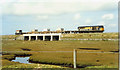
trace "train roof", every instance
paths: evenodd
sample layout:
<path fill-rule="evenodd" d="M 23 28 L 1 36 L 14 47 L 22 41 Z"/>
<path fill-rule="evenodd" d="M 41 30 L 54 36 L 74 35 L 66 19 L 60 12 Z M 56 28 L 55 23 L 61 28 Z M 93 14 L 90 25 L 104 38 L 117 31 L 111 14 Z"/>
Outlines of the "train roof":
<path fill-rule="evenodd" d="M 81 27 L 93 27 L 100 26 L 104 26 L 102 25 L 97 25 L 95 26 L 78 26 Z"/>

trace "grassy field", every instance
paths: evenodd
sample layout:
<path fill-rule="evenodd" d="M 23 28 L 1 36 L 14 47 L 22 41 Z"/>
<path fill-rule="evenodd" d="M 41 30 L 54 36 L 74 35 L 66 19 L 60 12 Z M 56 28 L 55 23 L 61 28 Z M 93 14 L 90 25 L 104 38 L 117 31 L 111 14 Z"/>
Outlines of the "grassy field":
<path fill-rule="evenodd" d="M 77 41 L 79 40 L 73 41 L 74 40 L 68 41 L 24 41 L 8 40 L 3 40 L 2 43 L 2 47 L 3 45 L 2 50 L 5 51 L 25 51 L 22 49 L 29 49 L 31 51 L 73 51 L 73 49 L 77 49 L 81 51 L 93 51 L 91 52 L 95 51 L 93 52 L 100 51 L 98 52 L 102 51 L 106 52 L 113 51 L 118 51 L 118 41 Z M 99 50 L 86 50 L 81 48 L 94 48 Z"/>
<path fill-rule="evenodd" d="M 89 39 L 118 39 L 118 33 L 81 33 L 79 34 L 63 34 L 63 35 L 62 39 L 66 38 L 70 38 L 79 39 L 77 38 L 83 39 L 87 38 L 87 39 L 91 38 Z"/>
<path fill-rule="evenodd" d="M 35 63 L 46 64 L 59 65 L 65 66 L 69 67 L 73 67 L 73 49 L 77 49 L 77 67 L 82 68 L 86 67 L 87 68 L 117 68 L 118 66 L 118 41 L 103 41 L 105 40 L 99 41 L 86 41 L 72 40 L 50 41 L 29 41 L 11 40 L 3 40 L 6 39 L 12 39 L 18 36 L 14 36 L 10 35 L 12 36 L 3 36 L 2 45 L 2 51 L 7 51 L 9 52 L 4 52 L 2 58 L 3 58 L 2 63 L 3 61 L 3 67 L 6 68 L 13 68 L 15 67 L 26 68 L 30 66 L 33 67 L 37 67 L 38 64 L 37 65 L 33 64 L 33 65 L 28 64 L 24 64 L 13 62 L 8 61 L 14 58 L 14 56 L 25 55 L 30 55 L 30 61 Z M 118 33 L 92 33 L 94 34 L 90 33 L 89 34 L 85 33 L 86 34 L 64 34 L 62 39 L 67 38 L 98 38 L 117 39 L 118 37 Z M 45 65 L 45 68 L 54 68 L 54 66 L 48 66 Z M 84 52 L 90 52 L 88 53 L 82 53 Z M 43 66 L 42 68 L 44 68 L 44 64 Z M 61 52 L 56 52 L 59 51 Z M 18 52 L 19 51 L 21 52 Z M 40 52 L 41 51 L 43 52 Z M 68 51 L 70 52 L 67 52 Z M 114 53 L 115 52 L 117 53 Z M 24 67 L 25 66 L 27 67 Z M 56 67 L 58 66 L 55 66 Z M 60 67 L 62 68 L 61 66 Z M 58 67 L 59 68 L 59 66 Z"/>

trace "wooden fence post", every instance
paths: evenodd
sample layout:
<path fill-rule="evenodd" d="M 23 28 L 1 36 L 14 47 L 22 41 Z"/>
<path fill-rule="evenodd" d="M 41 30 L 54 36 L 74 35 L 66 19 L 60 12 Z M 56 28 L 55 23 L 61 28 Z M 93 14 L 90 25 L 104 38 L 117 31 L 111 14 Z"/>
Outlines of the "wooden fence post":
<path fill-rule="evenodd" d="M 73 54 L 73 60 L 74 68 L 76 68 L 76 53 L 77 53 L 76 49 L 74 49 Z"/>

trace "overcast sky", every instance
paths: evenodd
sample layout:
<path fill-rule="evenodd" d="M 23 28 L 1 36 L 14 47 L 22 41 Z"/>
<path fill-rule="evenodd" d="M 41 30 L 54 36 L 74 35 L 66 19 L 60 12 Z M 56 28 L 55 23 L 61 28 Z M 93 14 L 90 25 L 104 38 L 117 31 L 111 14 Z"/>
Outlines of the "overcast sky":
<path fill-rule="evenodd" d="M 37 29 L 40 31 L 42 31 L 44 29 L 49 28 L 54 31 L 59 28 L 63 28 L 66 30 L 77 30 L 78 25 L 79 26 L 90 25 L 104 25 L 105 29 L 105 32 L 118 32 L 118 0 L 5 0 L 0 0 L 0 5 L 2 8 L 2 15 L 1 13 L 2 17 L 0 17 L 2 20 L 2 33 L 3 35 L 14 34 L 16 30 L 22 29 L 24 31 L 30 31 L 33 29 Z"/>

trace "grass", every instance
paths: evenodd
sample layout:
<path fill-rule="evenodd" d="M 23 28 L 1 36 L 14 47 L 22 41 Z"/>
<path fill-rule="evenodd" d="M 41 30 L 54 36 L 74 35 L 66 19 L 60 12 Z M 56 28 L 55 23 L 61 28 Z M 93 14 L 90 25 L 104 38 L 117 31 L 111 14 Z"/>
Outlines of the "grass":
<path fill-rule="evenodd" d="M 2 68 L 68 68 L 66 67 L 59 66 L 55 65 L 43 64 L 33 64 L 35 63 L 29 64 L 25 64 L 17 62 L 12 62 L 10 61 L 16 58 L 13 58 L 18 55 L 23 55 L 25 54 L 23 53 L 19 54 L 21 53 L 11 53 L 9 54 L 4 54 L 2 57 Z M 27 52 L 25 55 L 29 55 Z M 16 55 L 16 54 L 17 54 L 17 55 Z"/>
<path fill-rule="evenodd" d="M 27 63 L 26 65 L 18 63 L 7 61 L 14 58 L 14 56 L 21 56 L 25 55 L 26 56 L 30 56 L 30 61 L 33 62 L 43 64 L 61 65 L 70 67 L 73 67 L 73 49 L 77 49 L 77 67 L 84 68 L 84 67 L 89 68 L 117 68 L 118 66 L 118 52 L 114 53 L 102 53 L 105 52 L 118 51 L 118 41 L 83 41 L 78 41 L 70 40 L 64 41 L 66 40 L 58 41 L 24 41 L 16 40 L 18 41 L 12 40 L 2 40 L 2 51 L 9 51 L 5 53 L 2 54 L 5 54 L 1 57 L 3 57 L 3 67 L 5 68 L 9 68 L 9 66 L 15 68 L 13 67 L 28 68 L 23 66 L 28 66 L 29 69 L 30 65 L 32 67 L 36 67 L 37 65 L 34 66 L 34 64 L 28 65 Z M 66 38 L 108 38 L 117 39 L 118 37 L 118 33 L 88 33 L 90 34 L 84 33 L 86 34 L 65 34 L 63 35 L 63 39 Z M 3 36 L 4 39 L 12 39 L 16 37 L 17 36 Z M 70 52 L 55 52 L 57 51 L 72 51 Z M 80 53 L 82 52 L 95 52 L 93 53 Z M 48 52 L 37 52 L 39 51 L 50 51 Z M 52 67 L 46 66 L 46 68 L 50 68 Z M 102 52 L 100 53 L 95 53 L 97 52 Z M 45 66 L 41 67 L 44 68 L 44 67 Z M 16 52 L 19 51 L 21 52 Z M 59 66 L 57 67 L 59 68 Z M 12 52 L 13 51 L 15 52 Z M 54 66 L 53 67 L 54 69 Z M 62 68 L 61 66 L 60 67 Z"/>
<path fill-rule="evenodd" d="M 77 53 L 77 67 L 82 68 L 86 67 L 90 68 L 94 68 L 94 65 L 96 69 L 98 67 L 99 69 L 99 66 L 105 68 L 103 67 L 108 67 L 109 69 L 109 67 L 113 68 L 111 67 L 117 68 L 118 66 L 118 53 Z M 72 55 L 73 56 L 72 52 L 65 53 L 61 52 L 55 53 L 53 52 L 49 53 L 51 52 L 47 53 L 49 52 L 28 52 L 33 54 L 30 56 L 30 62 L 38 63 L 43 64 L 59 65 L 58 67 L 62 65 L 62 66 L 73 67 L 73 59 Z M 12 53 L 10 54 L 12 55 L 3 55 L 3 60 L 4 60 L 3 63 L 3 68 L 7 68 L 5 67 L 11 68 L 9 67 L 14 68 L 15 66 L 19 68 L 23 67 L 22 68 L 27 68 L 23 66 L 24 67 L 21 66 L 25 64 L 22 64 L 22 65 L 18 63 L 8 61 L 9 59 L 10 59 L 12 58 L 7 57 L 8 58 L 7 60 L 6 57 L 7 56 L 9 56 L 13 57 L 13 54 L 18 54 L 17 52 L 15 53 L 16 52 Z M 30 65 L 27 66 L 27 64 L 25 65 L 29 68 Z M 48 66 L 47 66 L 49 68 L 53 68 Z M 8 62 L 4 62 L 6 61 L 7 61 Z M 57 69 L 57 66 L 56 67 Z"/>
<path fill-rule="evenodd" d="M 23 41 L 7 40 L 3 40 L 2 43 L 2 47 L 3 45 L 2 50 L 5 51 L 24 51 L 23 48 L 26 49 L 28 49 L 32 51 L 73 51 L 73 49 L 77 49 L 81 51 L 93 51 L 91 52 L 96 51 L 94 52 L 98 51 L 96 52 L 100 51 L 98 52 L 102 51 L 106 52 L 113 51 L 118 51 L 118 41 L 68 41 L 70 40 L 66 41 Z M 101 49 L 99 50 L 88 50 L 78 49 L 80 48 L 92 48 Z"/>
<path fill-rule="evenodd" d="M 2 35 L 2 39 L 14 39 L 19 36 L 21 35 Z"/>
<path fill-rule="evenodd" d="M 61 39 L 67 38 L 71 38 L 78 39 L 79 38 L 84 39 L 88 38 L 87 39 L 91 38 L 89 39 L 118 39 L 118 33 L 82 33 L 78 34 L 65 34 L 61 35 L 64 37 Z"/>
<path fill-rule="evenodd" d="M 12 62 L 7 60 L 2 60 L 2 61 L 4 65 L 3 66 L 2 68 L 66 68 L 66 67 L 57 66 L 57 65 L 48 65 L 48 64 L 22 64 L 22 63 L 18 63 L 18 62 Z M 7 63 L 7 64 L 6 63 Z M 6 64 L 6 65 L 5 64 Z"/>
<path fill-rule="evenodd" d="M 118 68 L 115 66 L 109 66 L 105 65 L 107 66 L 95 66 L 85 67 L 88 68 Z"/>
<path fill-rule="evenodd" d="M 101 65 L 99 66 L 104 65 L 112 65 L 110 66 L 114 65 L 118 65 L 118 54 L 112 54 L 104 53 L 106 54 L 102 53 L 78 53 L 77 56 L 77 63 L 78 67 L 94 66 L 98 66 Z M 58 64 L 68 66 L 72 67 L 73 63 L 73 60 L 72 53 L 37 53 L 35 54 L 34 52 L 33 56 L 31 56 L 30 60 L 34 61 L 35 62 L 42 63 L 55 64 L 60 65 Z"/>

